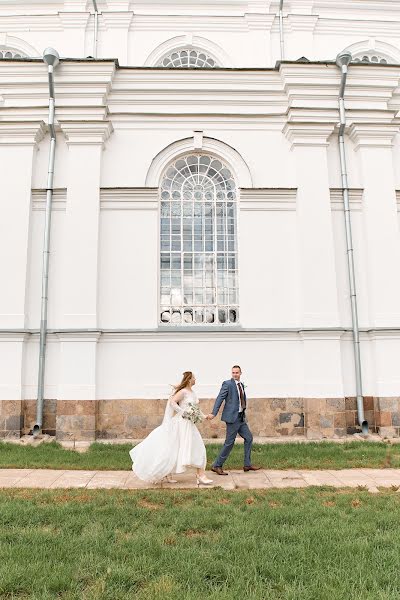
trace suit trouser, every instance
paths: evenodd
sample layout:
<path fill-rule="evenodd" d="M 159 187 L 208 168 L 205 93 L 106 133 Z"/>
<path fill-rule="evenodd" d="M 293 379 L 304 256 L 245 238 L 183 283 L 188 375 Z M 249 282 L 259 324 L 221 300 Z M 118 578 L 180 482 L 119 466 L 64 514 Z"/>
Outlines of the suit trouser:
<path fill-rule="evenodd" d="M 213 464 L 213 467 L 222 467 L 229 455 L 234 445 L 238 433 L 244 440 L 244 466 L 251 466 L 251 451 L 253 440 L 252 434 L 246 422 L 239 415 L 237 419 L 234 423 L 226 423 L 226 437 L 224 445 L 219 455 Z"/>

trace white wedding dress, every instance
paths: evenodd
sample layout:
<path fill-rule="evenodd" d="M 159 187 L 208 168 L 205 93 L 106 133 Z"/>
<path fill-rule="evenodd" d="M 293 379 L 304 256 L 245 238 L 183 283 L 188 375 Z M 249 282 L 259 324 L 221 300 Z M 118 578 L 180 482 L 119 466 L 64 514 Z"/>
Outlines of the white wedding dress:
<path fill-rule="evenodd" d="M 189 408 L 189 404 L 198 404 L 199 400 L 194 392 L 184 389 L 182 401 L 178 404 L 170 398 L 167 403 L 164 418 L 162 424 L 151 432 L 146 438 L 132 449 L 129 453 L 133 463 L 131 468 L 138 478 L 147 482 L 155 483 L 160 481 L 166 476 L 172 473 L 183 473 L 187 467 L 192 467 L 204 469 L 206 465 L 206 451 L 205 446 L 197 426 L 189 420 L 182 417 L 183 413 Z"/>

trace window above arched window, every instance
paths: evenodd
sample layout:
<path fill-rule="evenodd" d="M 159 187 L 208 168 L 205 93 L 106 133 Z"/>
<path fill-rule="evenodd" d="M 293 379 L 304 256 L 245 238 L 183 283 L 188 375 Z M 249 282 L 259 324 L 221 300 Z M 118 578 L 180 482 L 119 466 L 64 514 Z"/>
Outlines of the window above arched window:
<path fill-rule="evenodd" d="M 26 54 L 16 49 L 10 47 L 4 46 L 0 46 L 0 58 L 23 58 L 27 56 Z"/>
<path fill-rule="evenodd" d="M 188 47 L 189 48 L 180 48 L 170 53 L 162 58 L 158 66 L 173 68 L 214 68 L 218 66 L 214 58 L 212 58 L 209 54 L 202 50 Z"/>
<path fill-rule="evenodd" d="M 238 278 L 236 221 L 237 189 L 231 170 L 220 160 L 210 155 L 192 153 L 177 160 L 166 169 L 162 178 L 160 189 L 161 215 L 160 260 L 161 269 L 160 323 L 174 325 L 226 325 L 238 323 Z"/>
<path fill-rule="evenodd" d="M 363 52 L 353 56 L 352 62 L 358 63 L 360 62 L 364 63 L 387 64 L 388 62 L 392 62 L 391 60 L 374 51 L 370 51 L 366 52 Z"/>

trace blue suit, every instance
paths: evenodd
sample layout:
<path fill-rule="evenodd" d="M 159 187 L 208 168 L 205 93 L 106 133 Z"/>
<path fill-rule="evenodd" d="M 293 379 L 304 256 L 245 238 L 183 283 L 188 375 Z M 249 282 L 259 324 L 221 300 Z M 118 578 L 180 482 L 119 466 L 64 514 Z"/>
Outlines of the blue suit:
<path fill-rule="evenodd" d="M 215 401 L 212 413 L 216 417 L 223 402 L 224 404 L 221 418 L 226 424 L 226 437 L 224 445 L 219 455 L 213 464 L 213 467 L 222 467 L 224 462 L 228 457 L 233 447 L 238 433 L 244 440 L 244 466 L 251 466 L 251 452 L 253 437 L 247 424 L 245 415 L 245 411 L 239 412 L 240 404 L 240 399 L 235 380 L 233 378 L 223 382 L 221 389 Z M 244 399 L 246 404 L 246 394 L 243 388 Z"/>

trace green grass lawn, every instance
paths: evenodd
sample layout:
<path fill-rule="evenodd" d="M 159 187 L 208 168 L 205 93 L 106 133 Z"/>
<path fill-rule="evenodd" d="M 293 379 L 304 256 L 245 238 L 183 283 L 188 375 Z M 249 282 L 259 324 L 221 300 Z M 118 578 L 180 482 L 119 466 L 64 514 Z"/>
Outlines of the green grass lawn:
<path fill-rule="evenodd" d="M 380 468 L 389 467 L 400 468 L 400 445 L 391 445 L 386 443 L 356 441 L 340 444 L 331 442 L 297 443 L 254 445 L 252 462 L 268 469 L 282 469 L 295 468 L 310 469 L 372 467 Z M 42 444 L 37 447 L 15 445 L 11 443 L 0 442 L 0 468 L 40 468 L 106 470 L 122 470 L 131 468 L 131 462 L 128 453 L 132 445 L 108 445 L 94 442 L 86 453 L 81 453 L 64 449 L 57 443 Z M 243 445 L 236 444 L 225 466 L 229 468 L 240 468 L 243 464 Z M 219 452 L 220 445 L 211 444 L 206 447 L 209 465 Z"/>
<path fill-rule="evenodd" d="M 374 496 L 362 490 L 334 490 L 327 488 L 228 492 L 219 489 L 186 491 L 54 490 L 8 489 L 0 491 L 0 598 L 24 600 L 202 600 L 243 600 L 398 600 L 400 595 L 400 493 L 388 490 Z"/>

